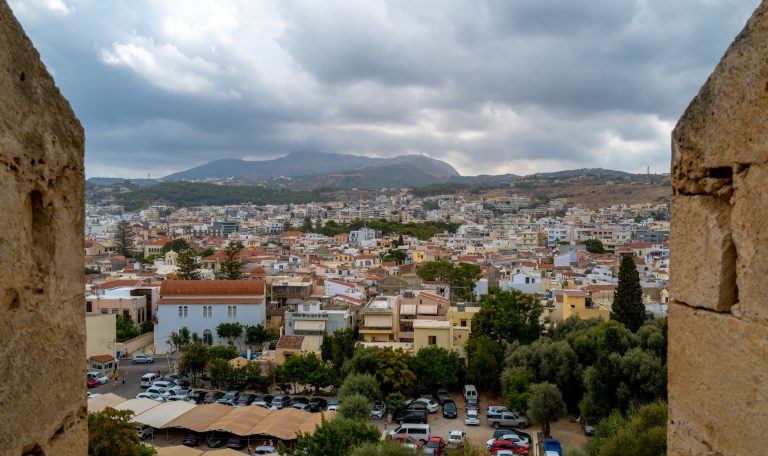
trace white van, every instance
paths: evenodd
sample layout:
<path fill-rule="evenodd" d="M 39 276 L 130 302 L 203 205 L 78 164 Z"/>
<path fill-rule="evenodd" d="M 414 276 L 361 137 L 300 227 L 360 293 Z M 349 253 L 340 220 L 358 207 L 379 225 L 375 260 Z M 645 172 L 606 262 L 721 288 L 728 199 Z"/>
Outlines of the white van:
<path fill-rule="evenodd" d="M 161 376 L 159 374 L 155 373 L 147 373 L 142 376 L 140 380 L 140 386 L 146 388 L 150 387 L 154 382 L 161 380 Z"/>
<path fill-rule="evenodd" d="M 431 437 L 431 428 L 429 424 L 405 423 L 389 432 L 389 436 L 391 439 L 394 435 L 401 434 L 407 435 L 418 441 L 428 442 Z"/>
<path fill-rule="evenodd" d="M 478 397 L 477 391 L 474 385 L 464 385 L 463 390 L 463 395 L 465 400 L 473 399 L 477 401 Z"/>

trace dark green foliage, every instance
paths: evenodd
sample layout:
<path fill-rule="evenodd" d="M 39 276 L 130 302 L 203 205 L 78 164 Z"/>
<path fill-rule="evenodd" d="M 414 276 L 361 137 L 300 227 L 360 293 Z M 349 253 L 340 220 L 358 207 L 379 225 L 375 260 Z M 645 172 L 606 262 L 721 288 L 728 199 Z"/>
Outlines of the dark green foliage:
<path fill-rule="evenodd" d="M 230 242 L 224 250 L 225 258 L 221 265 L 221 278 L 228 280 L 237 280 L 242 279 L 244 275 L 241 270 L 243 262 L 239 257 L 240 252 L 244 249 L 243 243 L 239 242 Z"/>
<path fill-rule="evenodd" d="M 516 290 L 491 295 L 485 296 L 481 305 L 481 309 L 474 317 L 472 323 L 472 335 L 484 335 L 499 343 L 517 341 L 524 344 L 532 342 L 538 338 L 543 330 L 539 318 L 543 310 L 541 303 L 532 295 L 524 294 Z"/>
<path fill-rule="evenodd" d="M 373 401 L 380 397 L 379 381 L 371 374 L 359 374 L 353 373 L 346 377 L 339 390 L 339 396 L 343 399 L 355 395 L 361 395 L 365 397 L 370 401 Z"/>
<path fill-rule="evenodd" d="M 601 254 L 606 253 L 602 241 L 595 239 L 588 239 L 583 242 L 588 253 L 592 253 Z"/>
<path fill-rule="evenodd" d="M 325 456 L 332 455 L 343 456 L 349 454 L 353 448 L 368 442 L 378 442 L 380 438 L 380 432 L 376 426 L 369 426 L 363 421 L 351 420 L 338 416 L 329 421 L 323 418 L 321 422 L 311 434 L 306 434 L 298 431 L 297 438 L 296 454 L 307 456 Z"/>
<path fill-rule="evenodd" d="M 623 354 L 634 345 L 635 339 L 631 333 L 622 325 L 615 321 L 607 321 L 587 328 L 573 331 L 568 334 L 566 339 L 573 348 L 580 362 L 584 366 L 589 366 L 595 363 L 598 356 L 614 353 Z"/>
<path fill-rule="evenodd" d="M 338 330 L 324 337 L 321 349 L 322 357 L 324 361 L 330 361 L 341 375 L 341 368 L 346 360 L 352 358 L 355 352 L 355 347 L 357 343 L 354 336 L 354 330 L 350 328 L 342 330 Z"/>
<path fill-rule="evenodd" d="M 450 286 L 452 299 L 455 302 L 469 302 L 474 301 L 474 291 L 475 285 L 481 276 L 482 270 L 478 265 L 474 264 L 464 263 L 454 264 L 448 261 L 439 260 L 437 261 L 427 262 L 420 266 L 416 271 L 420 278 L 426 281 L 441 281 L 446 283 Z"/>
<path fill-rule="evenodd" d="M 245 327 L 246 344 L 253 349 L 261 349 L 264 342 L 274 341 L 279 339 L 279 332 L 274 329 L 265 329 L 263 325 L 250 325 Z"/>
<path fill-rule="evenodd" d="M 138 336 L 139 332 L 136 327 L 133 321 L 126 317 L 122 315 L 117 315 L 116 322 L 116 339 L 120 341 L 128 340 Z"/>
<path fill-rule="evenodd" d="M 124 220 L 119 222 L 118 222 L 114 236 L 114 242 L 116 243 L 117 253 L 126 257 L 130 257 L 134 247 L 133 240 L 133 234 L 132 228 L 129 222 Z"/>
<path fill-rule="evenodd" d="M 178 366 L 179 373 L 183 375 L 191 375 L 193 378 L 193 384 L 196 380 L 197 376 L 202 374 L 206 367 L 209 359 L 208 351 L 208 347 L 203 344 L 202 341 L 197 338 L 193 337 L 194 340 L 190 342 L 181 349 L 182 355 L 179 361 Z"/>
<path fill-rule="evenodd" d="M 410 368 L 410 355 L 400 348 L 394 351 L 391 347 L 387 347 L 380 350 L 376 353 L 376 369 L 375 374 L 381 385 L 382 391 L 388 393 L 396 391 L 402 391 L 412 386 L 415 381 L 415 375 Z"/>
<path fill-rule="evenodd" d="M 405 408 L 405 398 L 403 394 L 399 392 L 393 392 L 387 396 L 386 400 L 387 404 L 387 412 L 393 416 L 395 416 L 401 411 Z"/>
<path fill-rule="evenodd" d="M 118 410 L 108 407 L 101 411 L 88 414 L 88 456 L 149 456 L 156 455 L 156 451 L 153 447 L 142 444 L 136 431 L 136 424 L 132 422 L 133 410 Z"/>
<path fill-rule="evenodd" d="M 566 319 L 549 328 L 548 332 L 551 338 L 555 340 L 564 340 L 569 337 L 572 333 L 581 331 L 602 324 L 604 321 L 600 318 L 580 319 L 575 314 Z"/>
<path fill-rule="evenodd" d="M 154 324 L 152 323 L 153 322 L 148 320 L 143 322 L 140 326 L 140 333 L 143 334 L 150 332 L 152 332 L 154 328 Z"/>
<path fill-rule="evenodd" d="M 381 231 L 383 235 L 399 234 L 400 235 L 410 235 L 422 240 L 428 240 L 436 234 L 446 231 L 453 233 L 459 228 L 460 224 L 430 221 L 417 223 L 412 222 L 406 223 L 382 219 L 378 220 L 370 220 L 365 222 L 357 220 L 350 224 L 341 225 L 332 220 L 327 222 L 323 227 L 314 230 L 326 236 L 332 236 L 342 233 L 348 233 L 353 230 L 358 230 L 364 226 L 376 230 Z"/>
<path fill-rule="evenodd" d="M 162 248 L 163 255 L 169 251 L 180 252 L 191 248 L 189 244 L 185 239 L 181 238 L 176 238 L 172 240 L 165 243 Z"/>
<path fill-rule="evenodd" d="M 367 443 L 354 449 L 350 454 L 352 456 L 415 456 L 418 454 L 416 449 L 408 448 L 397 442 L 392 440 L 385 440 L 377 443 Z"/>
<path fill-rule="evenodd" d="M 502 393 L 507 402 L 508 406 L 511 410 L 520 411 L 527 410 L 527 406 L 530 395 L 530 388 L 537 381 L 534 372 L 530 368 L 524 367 L 516 367 L 511 369 L 506 369 L 502 374 L 501 383 Z"/>
<path fill-rule="evenodd" d="M 583 371 L 575 353 L 569 344 L 564 341 L 554 342 L 547 338 L 541 338 L 529 345 L 512 344 L 508 351 L 504 364 L 507 369 L 522 367 L 531 369 L 535 376 L 535 382 L 550 382 L 558 387 L 569 409 L 575 410 L 582 395 L 582 387 L 581 382 Z"/>
<path fill-rule="evenodd" d="M 100 274 L 100 270 L 98 268 L 86 267 L 85 266 L 84 273 L 85 274 L 87 275 L 92 274 Z"/>
<path fill-rule="evenodd" d="M 223 338 L 227 338 L 229 345 L 234 345 L 234 341 L 242 336 L 244 329 L 240 323 L 236 322 L 234 323 L 220 323 L 216 328 L 216 332 L 218 337 Z"/>
<path fill-rule="evenodd" d="M 188 250 L 183 250 L 178 253 L 177 264 L 177 270 L 176 274 L 180 280 L 201 280 L 202 276 L 199 270 L 200 265 L 197 260 L 198 256 L 193 249 L 186 249 Z"/>
<path fill-rule="evenodd" d="M 550 422 L 559 419 L 567 413 L 566 405 L 557 386 L 546 382 L 531 385 L 531 395 L 528 402 L 528 416 L 536 423 L 541 425 L 544 436 L 550 436 Z"/>
<path fill-rule="evenodd" d="M 645 307 L 642 301 L 642 289 L 640 283 L 639 275 L 632 255 L 623 255 L 621 262 L 618 277 L 618 285 L 615 291 L 611 311 L 611 318 L 625 325 L 630 331 L 635 332 L 641 327 L 645 319 Z"/>
<path fill-rule="evenodd" d="M 220 359 L 226 361 L 237 358 L 241 355 L 238 350 L 231 346 L 219 345 L 214 346 L 208 348 L 209 359 Z"/>
<path fill-rule="evenodd" d="M 666 402 L 655 402 L 642 407 L 635 412 L 630 412 L 625 418 L 617 410 L 597 424 L 595 436 L 591 439 L 586 448 L 587 454 L 597 456 L 621 456 L 626 455 L 649 456 L 662 456 L 667 454 L 667 425 L 668 415 Z"/>
<path fill-rule="evenodd" d="M 368 347 L 358 346 L 354 351 L 353 356 L 343 362 L 342 371 L 343 375 L 348 375 L 351 373 L 367 373 L 372 375 L 376 375 L 378 362 L 377 355 L 380 349 L 376 347 Z"/>
<path fill-rule="evenodd" d="M 455 194 L 462 191 L 466 191 L 472 188 L 472 184 L 460 183 L 452 183 L 438 183 L 412 189 L 412 193 L 416 196 L 421 198 L 429 196 L 433 196 Z"/>
<path fill-rule="evenodd" d="M 500 381 L 501 367 L 504 354 L 504 351 L 500 343 L 484 335 L 475 335 L 473 331 L 465 347 L 467 354 L 468 365 L 466 375 L 468 383 L 473 384 L 477 387 L 493 393 L 500 391 Z"/>
<path fill-rule="evenodd" d="M 369 418 L 372 407 L 372 403 L 367 397 L 360 394 L 351 394 L 344 397 L 338 411 L 341 416 L 348 419 L 364 421 Z"/>
<path fill-rule="evenodd" d="M 412 359 L 412 368 L 419 382 L 420 383 L 433 389 L 440 387 L 456 387 L 458 382 L 459 360 L 457 353 L 438 346 L 430 346 L 428 347 L 422 347 Z"/>
<path fill-rule="evenodd" d="M 394 262 L 397 264 L 401 264 L 407 259 L 407 255 L 406 251 L 394 248 L 396 249 L 389 249 L 380 253 L 380 257 L 382 262 Z"/>

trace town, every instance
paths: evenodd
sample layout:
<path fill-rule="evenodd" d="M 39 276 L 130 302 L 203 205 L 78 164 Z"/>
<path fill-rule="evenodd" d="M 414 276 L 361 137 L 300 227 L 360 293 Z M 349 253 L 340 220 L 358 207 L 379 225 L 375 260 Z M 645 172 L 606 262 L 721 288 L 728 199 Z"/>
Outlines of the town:
<path fill-rule="evenodd" d="M 224 446 L 258 455 L 293 448 L 306 454 L 340 454 L 368 441 L 353 454 L 376 454 L 380 433 L 413 448 L 423 446 L 434 454 L 471 454 L 479 448 L 499 454 L 534 454 L 534 447 L 585 455 L 599 420 L 615 415 L 630 427 L 647 426 L 637 437 L 647 445 L 664 444 L 646 433 L 666 426 L 666 320 L 669 297 L 669 207 L 666 203 L 613 205 L 594 209 L 559 198 L 543 201 L 510 192 L 491 197 L 468 194 L 423 194 L 406 189 L 389 189 L 372 198 L 306 204 L 175 207 L 160 204 L 129 212 L 117 204 L 86 204 L 84 245 L 89 413 L 106 409 L 131 410 L 141 436 L 159 445 Z M 337 433 L 367 432 L 359 441 L 343 444 Z M 628 299 L 635 305 L 630 313 L 612 306 Z M 332 418 L 336 414 L 364 427 L 352 432 L 349 423 Z"/>

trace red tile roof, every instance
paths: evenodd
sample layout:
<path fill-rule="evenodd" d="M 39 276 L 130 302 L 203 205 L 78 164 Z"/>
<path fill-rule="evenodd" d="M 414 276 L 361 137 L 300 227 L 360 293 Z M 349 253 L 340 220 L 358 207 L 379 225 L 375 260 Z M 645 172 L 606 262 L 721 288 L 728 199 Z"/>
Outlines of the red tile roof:
<path fill-rule="evenodd" d="M 302 347 L 304 336 L 290 336 L 284 335 L 280 337 L 276 349 L 299 349 Z"/>
<path fill-rule="evenodd" d="M 160 292 L 162 297 L 203 295 L 204 296 L 219 295 L 223 296 L 230 295 L 264 295 L 264 282 L 261 280 L 166 280 L 162 283 Z"/>

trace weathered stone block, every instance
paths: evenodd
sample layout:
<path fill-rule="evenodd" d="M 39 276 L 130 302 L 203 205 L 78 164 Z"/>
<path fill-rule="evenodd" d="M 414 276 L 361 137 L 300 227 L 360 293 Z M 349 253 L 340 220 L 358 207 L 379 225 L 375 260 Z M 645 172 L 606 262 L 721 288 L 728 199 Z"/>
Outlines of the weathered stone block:
<path fill-rule="evenodd" d="M 681 193 L 702 193 L 701 179 L 708 176 L 710 169 L 729 168 L 737 164 L 763 163 L 768 161 L 768 123 L 765 116 L 768 109 L 768 42 L 768 3 L 762 2 L 742 32 L 736 38 L 725 55 L 680 119 L 673 133 L 672 142 L 672 177 L 674 190 Z"/>
<path fill-rule="evenodd" d="M 720 311 L 728 311 L 736 301 L 736 253 L 731 235 L 731 209 L 729 204 L 713 196 L 674 196 L 672 203 L 671 235 L 670 250 L 671 259 L 670 278 L 670 295 L 674 299 L 692 306 L 702 307 Z"/>
<path fill-rule="evenodd" d="M 762 324 L 744 321 L 728 313 L 718 313 L 702 309 L 697 309 L 672 301 L 669 310 L 669 329 L 670 337 L 668 350 L 669 388 L 669 417 L 668 454 L 673 455 L 750 455 L 765 454 L 768 442 L 764 424 L 768 421 L 768 327 Z"/>
<path fill-rule="evenodd" d="M 4 418 L 0 438 L 0 453 L 11 455 L 83 455 L 87 453 L 86 430 L 83 269 L 83 208 L 84 204 L 83 131 L 68 103 L 59 92 L 32 45 L 4 1 L 0 0 L 0 214 L 0 245 L 3 253 L 0 257 L 0 370 L 0 409 Z"/>
<path fill-rule="evenodd" d="M 737 281 L 742 318 L 768 321 L 768 252 L 768 228 L 765 223 L 768 219 L 768 165 L 753 164 L 734 177 L 734 203 L 731 222 L 734 242 L 738 253 L 737 268 Z"/>

